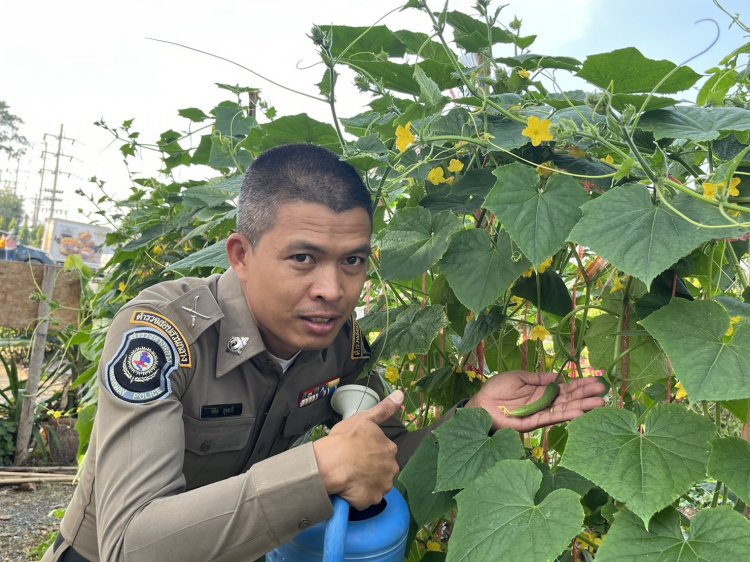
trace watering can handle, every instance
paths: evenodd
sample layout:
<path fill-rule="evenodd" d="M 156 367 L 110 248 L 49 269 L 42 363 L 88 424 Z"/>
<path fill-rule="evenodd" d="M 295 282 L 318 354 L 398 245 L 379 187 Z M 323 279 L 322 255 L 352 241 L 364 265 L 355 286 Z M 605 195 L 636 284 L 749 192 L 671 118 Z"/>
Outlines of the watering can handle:
<path fill-rule="evenodd" d="M 350 506 L 347 501 L 338 496 L 332 497 L 333 510 L 333 514 L 326 525 L 323 555 L 323 562 L 344 562 L 344 551 Z"/>

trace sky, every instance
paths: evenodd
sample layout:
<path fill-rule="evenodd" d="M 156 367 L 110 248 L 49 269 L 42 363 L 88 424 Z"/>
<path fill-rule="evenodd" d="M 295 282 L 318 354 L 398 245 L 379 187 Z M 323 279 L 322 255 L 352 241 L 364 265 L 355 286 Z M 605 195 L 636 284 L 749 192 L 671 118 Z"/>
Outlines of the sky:
<path fill-rule="evenodd" d="M 78 188 L 101 195 L 88 180 L 92 175 L 106 182 L 104 190 L 111 197 L 126 197 L 130 184 L 118 147 L 111 134 L 93 124 L 101 118 L 113 127 L 132 117 L 142 140 L 154 142 L 165 129 L 186 130 L 188 122 L 177 115 L 178 108 L 198 107 L 207 112 L 227 96 L 214 83 L 237 84 L 261 89 L 261 96 L 283 116 L 304 112 L 319 120 L 331 122 L 328 106 L 285 90 L 231 64 L 182 48 L 150 40 L 154 38 L 180 43 L 226 57 L 288 87 L 315 95 L 323 71 L 308 35 L 313 24 L 371 25 L 380 19 L 392 29 L 430 30 L 427 17 L 415 10 L 397 11 L 405 0 L 228 1 L 164 0 L 131 0 L 122 4 L 89 0 L 4 2 L 0 38 L 0 99 L 9 104 L 11 112 L 25 120 L 20 131 L 34 144 L 18 164 L 0 156 L 0 188 L 9 188 L 26 197 L 29 216 L 42 180 L 40 173 L 45 138 L 48 152 L 46 169 L 52 171 L 60 126 L 64 125 L 64 141 L 57 186 L 63 201 L 57 203 L 58 217 L 87 222 L 94 207 L 73 192 Z M 710 46 L 717 33 L 717 25 L 700 19 L 712 19 L 718 24 L 719 40 L 714 47 L 688 64 L 698 72 L 704 72 L 730 51 L 750 41 L 711 0 L 505 0 L 501 20 L 507 23 L 516 15 L 523 21 L 522 33 L 539 35 L 531 50 L 535 53 L 570 56 L 583 60 L 586 56 L 634 45 L 648 57 L 682 63 Z M 348 86 L 349 76 L 341 78 L 337 107 L 340 118 L 363 112 L 369 99 Z M 136 177 L 155 176 L 159 161 L 146 152 L 130 163 Z M 723 7 L 750 24 L 750 0 L 722 0 Z M 449 0 L 449 8 L 474 14 L 471 0 Z M 510 47 L 497 46 L 495 55 L 511 54 Z M 443 1 L 427 0 L 432 9 L 441 9 Z M 43 178 L 45 189 L 53 185 L 49 171 Z M 576 84 L 561 76 L 565 88 Z M 205 178 L 217 173 L 204 169 Z"/>

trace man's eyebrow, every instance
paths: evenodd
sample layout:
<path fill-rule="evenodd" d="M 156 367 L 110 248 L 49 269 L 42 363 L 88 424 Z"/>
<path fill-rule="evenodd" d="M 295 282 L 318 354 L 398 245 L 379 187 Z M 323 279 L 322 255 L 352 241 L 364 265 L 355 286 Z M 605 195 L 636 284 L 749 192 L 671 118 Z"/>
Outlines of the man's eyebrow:
<path fill-rule="evenodd" d="M 285 249 L 285 252 L 309 252 L 321 254 L 328 253 L 325 249 L 319 246 L 306 241 L 293 241 L 288 244 Z M 364 254 L 369 256 L 372 252 L 371 244 L 366 244 L 351 249 L 344 252 L 348 255 L 359 254 Z"/>

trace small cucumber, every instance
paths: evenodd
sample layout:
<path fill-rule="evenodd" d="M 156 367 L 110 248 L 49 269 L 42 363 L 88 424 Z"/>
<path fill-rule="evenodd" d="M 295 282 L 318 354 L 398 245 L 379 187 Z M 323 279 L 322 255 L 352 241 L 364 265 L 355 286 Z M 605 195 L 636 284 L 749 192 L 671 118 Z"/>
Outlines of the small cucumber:
<path fill-rule="evenodd" d="M 541 397 L 533 402 L 530 403 L 511 411 L 503 406 L 499 406 L 504 415 L 512 417 L 526 417 L 536 413 L 542 410 L 551 404 L 557 397 L 560 391 L 560 387 L 558 383 L 553 382 L 546 387 Z"/>

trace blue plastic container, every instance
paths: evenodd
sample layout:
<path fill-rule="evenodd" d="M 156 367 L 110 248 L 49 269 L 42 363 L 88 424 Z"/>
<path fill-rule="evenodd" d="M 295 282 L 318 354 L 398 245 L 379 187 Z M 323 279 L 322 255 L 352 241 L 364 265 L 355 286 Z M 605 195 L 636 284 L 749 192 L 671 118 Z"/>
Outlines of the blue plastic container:
<path fill-rule="evenodd" d="M 266 562 L 333 562 L 356 561 L 379 562 L 404 562 L 409 524 L 409 509 L 403 497 L 394 487 L 384 498 L 381 504 L 360 512 L 350 509 L 347 502 L 337 497 L 333 498 L 334 515 L 328 521 L 322 522 L 302 532 L 291 541 L 279 547 L 266 555 Z"/>

